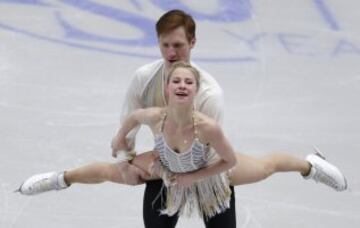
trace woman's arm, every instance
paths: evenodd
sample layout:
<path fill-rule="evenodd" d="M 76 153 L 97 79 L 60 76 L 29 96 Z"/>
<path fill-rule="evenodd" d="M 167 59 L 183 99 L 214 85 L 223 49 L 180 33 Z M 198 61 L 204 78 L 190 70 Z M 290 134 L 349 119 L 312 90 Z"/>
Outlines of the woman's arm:
<path fill-rule="evenodd" d="M 131 149 L 129 145 L 127 143 L 126 137 L 131 130 L 143 124 L 145 125 L 149 125 L 151 127 L 153 123 L 155 118 L 159 116 L 159 108 L 149 108 L 147 109 L 138 109 L 134 111 L 124 119 L 122 125 L 112 142 L 112 148 L 113 152 L 112 153 L 113 157 L 117 157 L 117 152 L 123 150 L 129 150 Z"/>
<path fill-rule="evenodd" d="M 236 157 L 233 149 L 226 137 L 224 135 L 219 125 L 212 121 L 205 128 L 202 134 L 203 138 L 208 142 L 211 142 L 210 146 L 218 153 L 220 159 L 210 165 L 206 167 L 190 173 L 180 174 L 175 174 L 175 180 L 174 184 L 177 184 L 183 186 L 189 186 L 194 182 L 209 176 L 215 175 L 221 173 L 230 169 L 236 165 Z"/>

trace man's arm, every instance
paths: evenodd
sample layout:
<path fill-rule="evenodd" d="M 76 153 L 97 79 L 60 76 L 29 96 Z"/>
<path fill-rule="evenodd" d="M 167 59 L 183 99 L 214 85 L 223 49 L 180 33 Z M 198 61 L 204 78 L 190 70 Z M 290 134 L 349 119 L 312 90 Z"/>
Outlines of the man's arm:
<path fill-rule="evenodd" d="M 137 69 L 131 80 L 130 84 L 127 90 L 124 101 L 121 114 L 121 124 L 127 116 L 132 112 L 137 109 L 142 108 L 146 108 L 143 99 L 143 93 L 145 89 L 148 85 L 149 81 L 156 73 L 162 65 L 163 60 L 158 60 L 151 63 L 145 65 Z M 132 130 L 127 136 L 128 145 L 131 147 L 132 151 L 135 146 L 135 137 L 138 131 L 139 131 L 139 127 Z"/>
<path fill-rule="evenodd" d="M 222 91 L 216 91 L 206 97 L 199 108 L 199 111 L 209 117 L 215 120 L 216 120 L 217 123 L 221 125 L 223 120 L 224 112 L 224 104 L 223 95 Z"/>
<path fill-rule="evenodd" d="M 138 72 L 135 72 L 135 73 L 132 78 L 129 86 L 126 93 L 121 113 L 121 125 L 123 125 L 123 123 L 128 116 L 133 112 L 138 109 L 143 108 L 143 106 L 141 103 L 141 98 L 142 84 Z M 133 150 L 135 146 L 135 139 L 136 135 L 140 128 L 140 126 L 138 126 L 131 130 L 127 136 L 126 137 L 128 147 L 129 145 L 129 150 Z"/>
<path fill-rule="evenodd" d="M 118 132 L 114 138 L 114 139 L 112 143 L 113 154 L 112 152 L 113 157 L 117 157 L 118 152 L 123 150 L 128 151 L 132 149 L 128 143 L 127 139 L 127 135 L 134 129 L 139 127 L 141 125 L 147 125 L 151 128 L 153 128 L 153 126 L 160 117 L 161 108 L 148 108 L 146 109 L 138 109 L 134 111 L 123 120 L 122 125 Z"/>
<path fill-rule="evenodd" d="M 190 63 L 198 69 L 201 75 L 200 78 L 200 88 L 197 95 L 197 99 L 196 106 L 197 110 L 211 118 L 215 120 L 219 124 L 221 125 L 223 120 L 224 114 L 224 97 L 223 90 L 213 76 L 193 62 Z"/>

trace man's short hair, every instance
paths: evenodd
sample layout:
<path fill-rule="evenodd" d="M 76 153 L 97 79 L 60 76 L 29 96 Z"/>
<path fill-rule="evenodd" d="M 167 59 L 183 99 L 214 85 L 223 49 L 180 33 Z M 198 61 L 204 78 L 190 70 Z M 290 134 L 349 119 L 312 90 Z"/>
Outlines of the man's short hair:
<path fill-rule="evenodd" d="M 157 36 L 160 37 L 160 35 L 166 34 L 170 32 L 179 27 L 183 26 L 185 30 L 187 38 L 189 42 L 194 38 L 195 38 L 195 33 L 196 27 L 195 22 L 191 15 L 188 14 L 181 10 L 176 9 L 167 12 L 160 17 L 156 24 L 156 26 Z"/>

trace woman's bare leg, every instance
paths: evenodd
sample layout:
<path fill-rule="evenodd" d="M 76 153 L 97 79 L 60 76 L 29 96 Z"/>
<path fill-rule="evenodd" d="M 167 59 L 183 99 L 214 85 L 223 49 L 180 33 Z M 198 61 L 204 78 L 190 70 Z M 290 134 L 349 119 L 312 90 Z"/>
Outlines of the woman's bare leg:
<path fill-rule="evenodd" d="M 94 163 L 78 168 L 71 170 L 65 172 L 64 176 L 65 182 L 69 185 L 76 183 L 94 184 L 109 181 L 117 183 L 132 185 L 136 185 L 144 183 L 147 180 L 157 178 L 149 174 L 149 168 L 156 157 L 155 156 L 154 152 L 150 151 L 139 155 L 134 158 L 131 163 L 127 162 L 110 163 L 102 162 L 98 162 Z"/>
<path fill-rule="evenodd" d="M 25 195 L 33 195 L 54 190 L 59 190 L 64 189 L 75 183 L 94 184 L 101 183 L 107 181 L 131 185 L 136 185 L 141 184 L 148 180 L 154 179 L 159 177 L 153 174 L 150 176 L 148 171 L 151 165 L 157 160 L 156 152 L 152 152 L 147 152 L 138 156 L 133 160 L 135 165 L 133 165 L 127 161 L 115 163 L 101 162 L 97 162 L 74 169 L 63 172 L 55 172 L 41 173 L 30 177 L 24 181 L 17 191 Z"/>
<path fill-rule="evenodd" d="M 263 180 L 277 172 L 298 172 L 303 175 L 307 175 L 310 171 L 311 167 L 310 163 L 302 159 L 297 158 L 288 154 L 280 153 L 272 153 L 259 158 L 258 158 L 238 153 L 236 154 L 237 160 L 237 165 L 231 170 L 230 174 L 230 178 L 231 184 L 235 186 L 238 185 L 253 183 Z"/>
<path fill-rule="evenodd" d="M 151 171 L 151 167 L 155 161 L 159 159 L 159 156 L 157 151 L 149 151 L 138 155 L 131 161 L 131 165 L 132 165 L 147 172 L 149 175 Z M 157 174 L 153 173 L 149 176 L 148 175 L 146 180 L 150 180 L 159 179 L 159 178 L 160 177 L 155 175 Z"/>
<path fill-rule="evenodd" d="M 133 185 L 141 184 L 148 180 L 159 178 L 149 174 L 149 169 L 151 165 L 157 157 L 156 152 L 150 151 L 136 156 L 132 161 L 131 164 L 127 162 L 111 163 L 98 162 L 65 172 L 64 178 L 68 185 L 75 183 L 84 183 L 88 184 L 101 183 L 107 181 L 118 183 Z M 310 171 L 311 165 L 306 161 L 284 153 L 274 153 L 258 158 L 238 153 L 237 154 L 237 164 L 231 171 L 230 178 L 232 185 L 248 184 L 260 181 L 268 177 L 277 172 L 298 172 L 305 175 Z"/>

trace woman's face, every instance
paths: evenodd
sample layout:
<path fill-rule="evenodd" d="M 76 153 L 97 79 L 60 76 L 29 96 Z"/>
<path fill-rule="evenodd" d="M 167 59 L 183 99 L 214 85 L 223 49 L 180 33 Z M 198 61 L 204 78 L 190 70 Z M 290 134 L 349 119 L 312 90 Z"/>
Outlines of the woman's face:
<path fill-rule="evenodd" d="M 197 92 L 197 86 L 198 86 L 194 75 L 191 71 L 185 68 L 180 67 L 176 69 L 175 69 L 171 75 L 167 86 L 167 92 L 169 104 L 175 103 L 179 104 L 185 104 L 190 103 L 192 104 L 195 96 Z"/>

